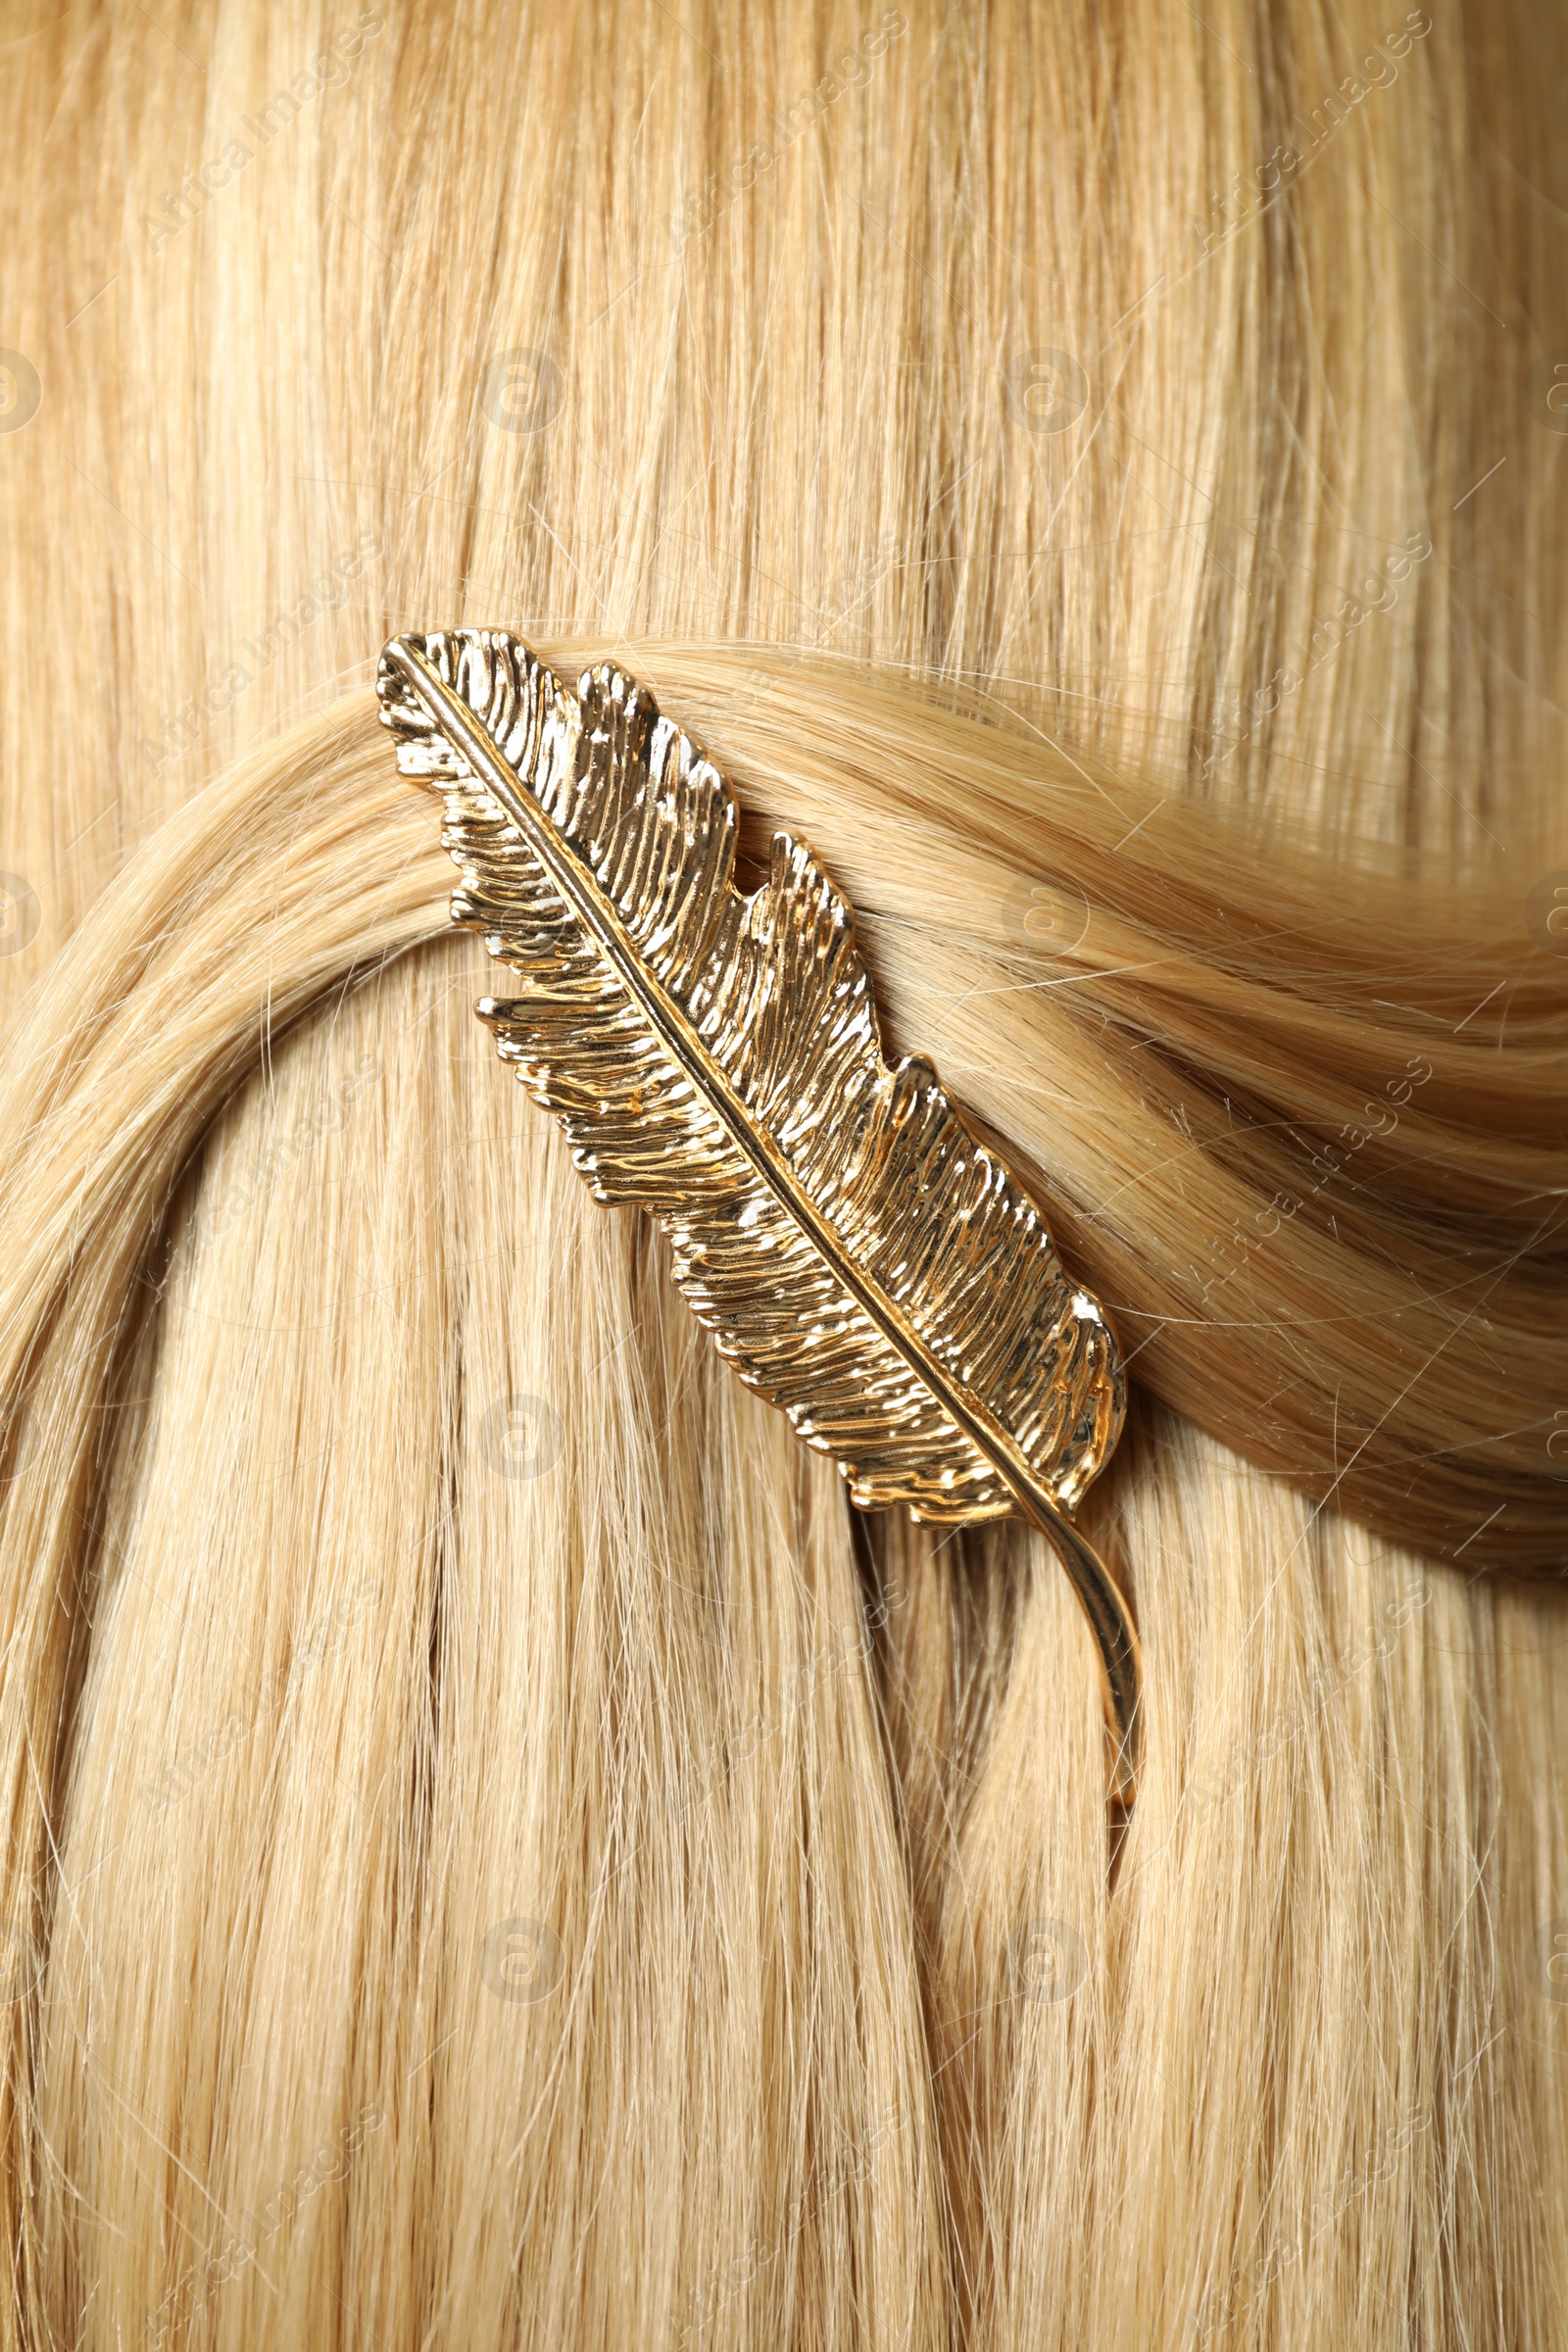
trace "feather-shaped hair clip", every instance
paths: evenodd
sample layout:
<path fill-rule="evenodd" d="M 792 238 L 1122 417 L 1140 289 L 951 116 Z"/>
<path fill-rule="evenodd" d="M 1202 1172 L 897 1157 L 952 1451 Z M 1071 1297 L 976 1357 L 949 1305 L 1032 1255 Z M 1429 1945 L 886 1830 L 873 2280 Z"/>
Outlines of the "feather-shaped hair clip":
<path fill-rule="evenodd" d="M 637 682 L 609 663 L 584 671 L 574 692 L 509 634 L 455 629 L 391 640 L 378 664 L 381 716 L 398 740 L 401 772 L 445 795 L 444 842 L 463 875 L 451 912 L 523 980 L 522 994 L 477 1005 L 531 1096 L 560 1120 L 597 1199 L 651 1209 L 669 1233 L 675 1281 L 741 1378 L 785 1411 L 805 1442 L 836 1459 L 860 1507 L 906 1504 L 918 1519 L 954 1525 L 1020 1514 L 1047 1534 L 1072 1580 L 1101 1648 L 1116 1797 L 1131 1800 L 1141 1674 L 1136 1633 L 1116 1584 L 1070 1515 L 1116 1443 L 1125 1410 L 1125 1375 L 1102 1308 L 1065 1273 L 1039 1209 L 1016 1178 L 971 1131 L 923 1057 L 885 1061 L 872 985 L 856 945 L 854 914 L 803 842 L 775 833 L 767 880 L 749 898 L 734 887 L 739 809 L 725 778 Z"/>

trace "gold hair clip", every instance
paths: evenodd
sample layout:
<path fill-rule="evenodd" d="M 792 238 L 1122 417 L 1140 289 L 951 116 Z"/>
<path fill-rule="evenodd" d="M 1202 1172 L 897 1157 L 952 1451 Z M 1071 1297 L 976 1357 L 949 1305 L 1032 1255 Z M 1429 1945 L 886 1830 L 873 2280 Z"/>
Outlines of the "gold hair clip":
<path fill-rule="evenodd" d="M 1113 1759 L 1112 1795 L 1132 1802 L 1141 1673 L 1137 1636 L 1117 1585 L 1070 1514 L 1115 1446 L 1125 1411 L 1125 1374 L 1104 1311 L 1065 1272 L 1035 1202 L 992 1150 L 978 1141 L 923 1057 L 885 1062 L 872 985 L 856 946 L 854 914 L 804 843 L 776 832 L 767 881 L 747 898 L 733 884 L 740 813 L 731 785 L 642 686 L 610 663 L 587 669 L 573 694 L 522 643 L 501 631 L 452 630 L 390 640 L 378 663 L 377 694 L 405 774 L 445 795 L 444 841 L 462 874 L 451 914 L 523 978 L 525 994 L 477 1005 L 529 1093 L 566 1129 L 577 1167 L 599 1200 L 649 1208 L 670 1235 L 675 1281 L 741 1378 L 785 1411 L 804 1442 L 836 1459 L 861 1508 L 906 1504 L 918 1520 L 956 1525 L 1020 1514 L 1050 1537 L 1099 1641 Z"/>

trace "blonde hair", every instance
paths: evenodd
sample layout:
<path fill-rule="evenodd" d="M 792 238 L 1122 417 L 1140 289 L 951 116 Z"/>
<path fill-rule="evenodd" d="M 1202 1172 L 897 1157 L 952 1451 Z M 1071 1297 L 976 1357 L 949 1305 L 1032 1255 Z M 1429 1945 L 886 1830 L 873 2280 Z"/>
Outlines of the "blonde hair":
<path fill-rule="evenodd" d="M 1489 9 L 1063 11 L 518 9 L 475 20 L 206 2 L 176 15 L 27 24 L 0 59 L 18 147 L 5 187 L 14 268 L 5 807 L 0 1686 L 6 1838 L 3 2344 L 1273 2345 L 1548 2344 L 1568 2294 L 1568 1835 L 1557 1790 L 1563 1564 L 1561 763 L 1568 572 L 1549 322 L 1561 313 L 1560 23 Z M 366 681 L 387 633 L 472 620 L 513 627 L 564 668 L 613 652 L 735 776 L 754 861 L 776 822 L 800 827 L 855 904 L 892 1039 L 922 1051 L 1037 1186 L 1065 1255 L 1111 1308 L 1138 1385 L 1128 1435 L 1084 1514 L 1135 1600 L 1148 1673 L 1143 1782 L 1111 1887 L 1092 1641 L 1049 1549 L 1018 1526 L 954 1537 L 852 1513 L 841 1482 L 719 1363 L 667 1282 L 658 1232 L 595 1204 L 471 1017 L 486 958 L 445 923 L 452 878 L 432 804 L 400 781 Z"/>

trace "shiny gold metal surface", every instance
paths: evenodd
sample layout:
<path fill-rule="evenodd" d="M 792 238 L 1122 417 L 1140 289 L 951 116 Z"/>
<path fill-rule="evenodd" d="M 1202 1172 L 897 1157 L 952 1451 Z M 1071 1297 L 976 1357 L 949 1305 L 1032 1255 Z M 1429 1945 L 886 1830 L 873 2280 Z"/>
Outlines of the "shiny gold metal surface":
<path fill-rule="evenodd" d="M 1140 1676 L 1137 1637 L 1118 1588 L 1070 1514 L 1116 1443 L 1125 1410 L 1125 1374 L 1103 1310 L 1063 1269 L 1037 1205 L 995 1153 L 974 1136 L 923 1057 L 886 1063 L 871 982 L 856 947 L 854 915 L 803 842 L 775 834 L 768 879 L 749 898 L 734 888 L 737 802 L 725 778 L 639 684 L 611 663 L 584 671 L 574 692 L 505 632 L 459 630 L 394 638 L 382 654 L 376 687 L 403 773 L 444 794 L 444 841 L 462 874 L 451 911 L 524 980 L 523 994 L 478 1005 L 530 1095 L 560 1120 L 597 1199 L 649 1208 L 669 1232 L 676 1282 L 742 1379 L 785 1411 L 805 1442 L 835 1458 L 862 1508 L 906 1504 L 917 1518 L 951 1525 L 1021 1514 L 1047 1534 L 1071 1578 L 1100 1643 L 1116 1796 L 1132 1799 Z"/>

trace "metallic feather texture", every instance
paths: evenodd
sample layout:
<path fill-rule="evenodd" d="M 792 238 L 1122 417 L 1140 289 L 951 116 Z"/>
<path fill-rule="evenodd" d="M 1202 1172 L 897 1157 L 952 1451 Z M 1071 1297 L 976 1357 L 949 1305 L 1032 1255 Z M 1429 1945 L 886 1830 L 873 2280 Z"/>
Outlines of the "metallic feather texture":
<path fill-rule="evenodd" d="M 576 1165 L 599 1200 L 651 1209 L 669 1233 L 676 1283 L 740 1377 L 786 1412 L 803 1440 L 836 1459 L 862 1508 L 906 1503 L 917 1518 L 950 1525 L 1022 1514 L 1048 1535 L 1072 1579 L 1100 1643 L 1117 1796 L 1131 1800 L 1140 1676 L 1137 1637 L 1115 1583 L 1070 1518 L 1117 1442 L 1126 1388 L 1114 1338 L 1100 1304 L 1065 1273 L 1039 1209 L 1002 1160 L 972 1133 L 923 1057 L 885 1060 L 872 986 L 856 945 L 854 913 L 803 842 L 775 833 L 768 879 L 749 898 L 733 885 L 739 815 L 730 784 L 641 685 L 611 663 L 587 669 L 572 692 L 519 641 L 500 631 L 453 630 L 392 639 L 382 654 L 376 687 L 404 774 L 444 794 L 444 841 L 462 874 L 451 912 L 523 980 L 523 993 L 477 1006 L 527 1090 L 567 1131 Z"/>

